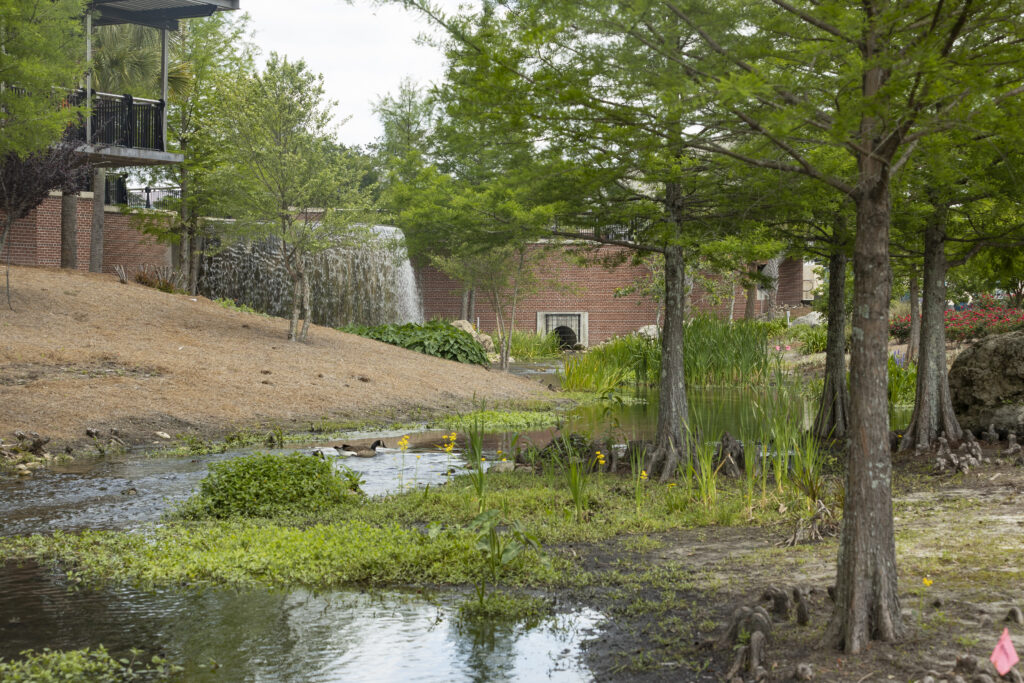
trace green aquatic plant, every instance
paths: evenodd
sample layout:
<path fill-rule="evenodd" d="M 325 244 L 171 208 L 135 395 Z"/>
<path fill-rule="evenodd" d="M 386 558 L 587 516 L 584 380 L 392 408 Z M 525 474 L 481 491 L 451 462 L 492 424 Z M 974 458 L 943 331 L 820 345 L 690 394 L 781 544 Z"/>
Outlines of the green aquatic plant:
<path fill-rule="evenodd" d="M 359 476 L 354 473 L 340 474 L 331 463 L 315 455 L 296 452 L 289 454 L 258 453 L 209 464 L 209 474 L 201 481 L 199 492 L 176 509 L 177 515 L 190 519 L 244 517 L 270 517 L 284 513 L 314 514 L 356 500 L 355 494 L 361 493 Z"/>
<path fill-rule="evenodd" d="M 485 459 L 483 455 L 483 429 L 479 421 L 472 424 L 468 431 L 467 456 L 470 462 L 470 471 L 469 476 L 477 497 L 478 513 L 482 513 L 485 505 L 486 489 L 486 472 L 483 466 Z"/>
<path fill-rule="evenodd" d="M 477 597 L 481 608 L 485 602 L 488 579 L 492 585 L 497 585 L 502 572 L 508 566 L 515 562 L 524 551 L 531 549 L 539 551 L 540 545 L 535 536 L 526 532 L 517 521 L 504 519 L 499 510 L 492 509 L 481 513 L 467 525 L 467 529 L 476 534 L 475 543 L 476 550 L 481 553 L 484 561 L 484 569 L 475 583 Z M 500 531 L 498 527 L 503 527 L 506 531 Z"/>
<path fill-rule="evenodd" d="M 6 683 L 43 683 L 63 681 L 88 681 L 92 683 L 117 683 L 136 680 L 160 681 L 172 679 L 182 672 L 181 667 L 172 665 L 165 659 L 155 655 L 146 660 L 143 650 L 132 648 L 125 657 L 113 658 L 101 644 L 99 647 L 64 651 L 45 649 L 39 651 L 27 650 L 22 652 L 19 659 L 6 661 L 0 658 L 0 679 Z"/>

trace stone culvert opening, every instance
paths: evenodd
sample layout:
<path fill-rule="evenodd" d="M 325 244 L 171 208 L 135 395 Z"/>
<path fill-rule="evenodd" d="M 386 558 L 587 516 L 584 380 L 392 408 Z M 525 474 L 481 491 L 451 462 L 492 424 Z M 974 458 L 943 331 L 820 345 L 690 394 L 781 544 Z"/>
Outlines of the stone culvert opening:
<path fill-rule="evenodd" d="M 576 332 L 568 326 L 558 326 L 552 331 L 558 336 L 560 349 L 572 349 L 577 345 L 578 341 Z"/>

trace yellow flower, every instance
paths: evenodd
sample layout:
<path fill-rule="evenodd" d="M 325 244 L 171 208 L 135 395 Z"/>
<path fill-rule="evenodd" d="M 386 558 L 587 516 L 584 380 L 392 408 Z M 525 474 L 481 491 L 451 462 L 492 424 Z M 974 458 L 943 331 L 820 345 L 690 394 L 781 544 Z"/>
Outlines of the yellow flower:
<path fill-rule="evenodd" d="M 505 458 L 501 458 L 502 463 L 503 462 L 505 462 L 508 460 Z"/>
<path fill-rule="evenodd" d="M 933 581 L 927 577 L 923 577 L 922 581 L 925 587 L 926 586 L 927 587 L 933 585 Z"/>
<path fill-rule="evenodd" d="M 641 473 L 640 479 L 643 480 L 647 480 L 648 476 L 646 470 L 642 470 Z"/>
<path fill-rule="evenodd" d="M 676 485 L 676 483 L 674 482 L 672 482 L 667 485 L 669 488 L 677 486 Z"/>

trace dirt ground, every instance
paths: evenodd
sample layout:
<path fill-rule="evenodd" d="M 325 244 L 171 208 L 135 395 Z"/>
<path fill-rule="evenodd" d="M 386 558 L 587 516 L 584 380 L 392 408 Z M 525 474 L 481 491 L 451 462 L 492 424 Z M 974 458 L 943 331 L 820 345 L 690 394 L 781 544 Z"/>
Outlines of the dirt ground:
<path fill-rule="evenodd" d="M 576 598 L 613 616 L 600 639 L 588 643 L 586 658 L 598 680 L 633 681 L 721 681 L 734 660 L 733 648 L 715 644 L 736 607 L 772 607 L 762 596 L 768 587 L 805 590 L 811 617 L 807 626 L 798 626 L 794 611 L 785 618 L 774 614 L 766 659 L 771 681 L 794 681 L 797 664 L 810 664 L 814 681 L 844 682 L 941 680 L 975 682 L 1019 679 L 998 677 L 988 658 L 1005 627 L 1019 651 L 1024 640 L 1024 624 L 1008 616 L 1012 607 L 1024 609 L 1024 550 L 1021 543 L 1024 520 L 1024 469 L 999 456 L 997 448 L 985 449 L 990 461 L 966 475 L 932 476 L 926 463 L 898 459 L 894 508 L 903 636 L 899 644 L 872 643 L 866 652 L 848 656 L 821 642 L 833 605 L 827 590 L 835 582 L 836 538 L 790 547 L 780 545 L 794 527 L 708 527 L 647 537 L 638 553 L 628 538 L 613 547 L 578 549 L 586 567 L 593 570 L 631 567 L 650 587 L 622 591 L 619 587 L 593 588 Z"/>
<path fill-rule="evenodd" d="M 487 405 L 552 398 L 552 394 L 537 383 L 478 367 L 443 360 L 315 325 L 306 344 L 288 342 L 286 320 L 230 310 L 206 298 L 164 293 L 138 284 L 120 284 L 115 276 L 37 268 L 12 267 L 10 274 L 13 311 L 0 305 L 0 437 L 11 442 L 13 430 L 33 431 L 52 438 L 56 444 L 83 441 L 86 428 L 117 429 L 131 443 L 152 442 L 155 431 L 215 436 L 236 428 L 272 425 L 302 430 L 318 419 L 388 421 L 470 410 L 476 402 L 487 401 Z"/>

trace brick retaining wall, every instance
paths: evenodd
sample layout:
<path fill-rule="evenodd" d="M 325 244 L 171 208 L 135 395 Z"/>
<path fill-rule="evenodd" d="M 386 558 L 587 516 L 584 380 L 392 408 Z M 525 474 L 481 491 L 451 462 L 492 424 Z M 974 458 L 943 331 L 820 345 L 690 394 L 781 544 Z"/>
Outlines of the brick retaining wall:
<path fill-rule="evenodd" d="M 11 262 L 16 265 L 59 267 L 61 234 L 61 196 L 55 192 L 26 217 L 15 221 L 10 238 Z M 134 227 L 132 216 L 122 213 L 118 207 L 106 206 L 104 218 L 104 253 L 103 272 L 113 272 L 114 265 L 121 265 L 131 272 L 145 265 L 162 266 L 171 264 L 170 246 L 159 243 L 153 236 L 144 234 Z M 89 264 L 93 200 L 91 193 L 82 193 L 79 197 L 77 209 L 77 270 L 88 270 Z M 6 251 L 0 245 L 0 259 L 6 261 Z M 169 222 L 175 219 L 172 214 L 163 214 Z"/>

